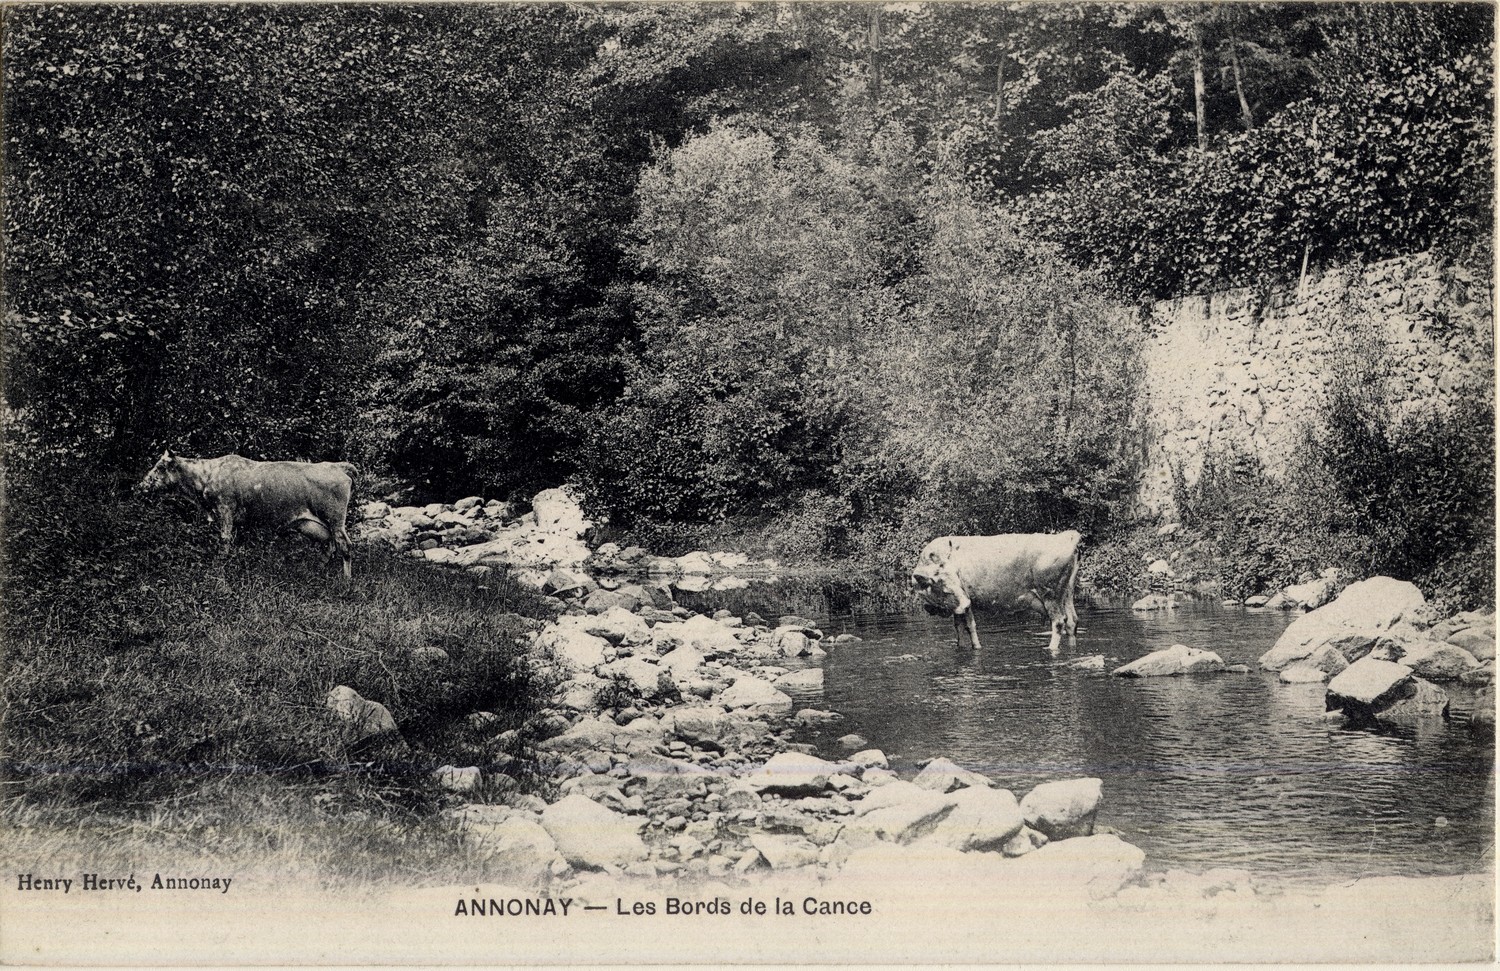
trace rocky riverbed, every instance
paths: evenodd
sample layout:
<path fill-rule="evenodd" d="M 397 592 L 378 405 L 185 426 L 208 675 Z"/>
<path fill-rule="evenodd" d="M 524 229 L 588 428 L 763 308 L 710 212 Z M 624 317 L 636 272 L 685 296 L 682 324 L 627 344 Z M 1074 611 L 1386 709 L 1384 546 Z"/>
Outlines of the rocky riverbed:
<path fill-rule="evenodd" d="M 930 759 L 905 779 L 891 770 L 883 753 L 856 735 L 839 739 L 846 755 L 830 762 L 796 741 L 798 727 L 838 722 L 840 714 L 820 708 L 822 659 L 853 638 L 826 636 L 808 617 L 695 613 L 673 602 L 671 580 L 699 588 L 745 582 L 743 574 L 777 569 L 736 554 L 697 552 L 671 559 L 608 544 L 593 550 L 583 541 L 589 525 L 571 493 L 548 489 L 525 517 L 478 499 L 417 508 L 366 504 L 361 538 L 395 544 L 435 564 L 479 572 L 504 567 L 554 598 L 560 616 L 534 630 L 533 662 L 550 667 L 560 682 L 553 702 L 521 732 L 498 733 L 485 766 L 445 766 L 438 778 L 452 793 L 486 795 L 452 810 L 470 839 L 490 855 L 497 884 L 514 892 L 603 904 L 671 894 L 674 901 L 734 901 L 784 888 L 798 906 L 858 906 L 911 881 L 911 875 L 1013 895 L 1027 887 L 1113 912 L 1160 905 L 1188 914 L 1273 913 L 1282 892 L 1242 870 L 1146 874 L 1145 853 L 1108 830 L 1108 796 L 1098 778 L 1059 779 L 1018 794 L 946 758 Z M 1329 705 L 1355 721 L 1404 705 L 1433 705 L 1430 678 L 1493 679 L 1493 617 L 1434 617 L 1411 586 L 1377 577 L 1296 621 L 1261 663 L 1310 666 L 1330 678 Z M 1178 647 L 1114 671 L 1122 676 L 1216 673 L 1224 668 L 1210 652 Z M 328 699 L 356 736 L 400 732 L 385 710 L 340 686 Z M 536 793 L 523 792 L 521 777 L 542 782 Z M 1359 666 L 1388 665 L 1375 678 Z"/>

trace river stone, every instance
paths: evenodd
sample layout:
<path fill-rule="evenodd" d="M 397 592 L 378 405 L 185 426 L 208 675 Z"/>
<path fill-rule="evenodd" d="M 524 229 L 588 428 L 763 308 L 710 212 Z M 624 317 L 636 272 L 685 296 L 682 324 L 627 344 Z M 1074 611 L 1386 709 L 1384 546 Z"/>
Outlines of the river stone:
<path fill-rule="evenodd" d="M 1326 682 L 1330 677 L 1329 673 L 1306 662 L 1297 662 L 1279 671 L 1278 680 L 1286 684 L 1297 684 L 1320 683 Z"/>
<path fill-rule="evenodd" d="M 604 663 L 609 644 L 606 640 L 571 626 L 566 628 L 551 624 L 541 630 L 536 642 L 542 647 L 550 650 L 567 668 L 576 673 L 591 672 L 598 665 Z"/>
<path fill-rule="evenodd" d="M 956 809 L 957 804 L 951 795 L 918 789 L 918 795 L 845 819 L 844 832 L 852 846 L 868 845 L 876 840 L 900 843 L 910 843 L 932 834 L 943 820 Z M 871 793 L 880 793 L 892 786 L 886 786 Z"/>
<path fill-rule="evenodd" d="M 494 868 L 504 878 L 514 880 L 527 887 L 536 888 L 544 884 L 555 862 L 560 856 L 556 842 L 543 826 L 529 819 L 512 816 L 496 824 L 478 824 L 466 828 L 467 837 L 492 855 L 486 866 Z"/>
<path fill-rule="evenodd" d="M 533 497 L 531 517 L 538 529 L 550 533 L 572 537 L 582 536 L 592 523 L 585 518 L 578 498 L 569 487 L 544 489 Z"/>
<path fill-rule="evenodd" d="M 1310 610 L 1322 607 L 1330 601 L 1337 586 L 1337 580 L 1333 578 L 1324 578 L 1320 577 L 1303 583 L 1288 586 L 1280 593 L 1295 605 Z"/>
<path fill-rule="evenodd" d="M 1407 688 L 1397 700 L 1374 713 L 1376 719 L 1383 722 L 1410 723 L 1434 718 L 1449 719 L 1449 699 L 1444 691 L 1427 681 L 1414 677 Z M 1344 710 L 1348 714 L 1347 706 Z"/>
<path fill-rule="evenodd" d="M 818 862 L 818 847 L 806 839 L 796 839 L 757 831 L 750 835 L 750 843 L 774 870 L 790 869 L 814 864 Z"/>
<path fill-rule="evenodd" d="M 330 690 L 325 700 L 325 706 L 340 721 L 344 740 L 347 744 L 355 744 L 382 735 L 398 733 L 398 728 L 389 710 L 382 704 L 365 699 L 350 687 L 339 685 Z"/>
<path fill-rule="evenodd" d="M 948 797 L 954 808 L 937 825 L 926 839 L 962 851 L 1001 851 L 1004 845 L 1020 832 L 1024 825 L 1023 815 L 1015 797 L 1009 790 L 969 786 L 952 793 Z"/>
<path fill-rule="evenodd" d="M 1481 662 L 1471 653 L 1451 643 L 1432 641 L 1428 641 L 1408 646 L 1400 662 L 1411 668 L 1415 675 L 1430 681 L 1459 681 L 1465 673 L 1479 666 Z"/>
<path fill-rule="evenodd" d="M 753 676 L 745 675 L 738 678 L 733 685 L 718 696 L 718 703 L 729 709 L 743 709 L 760 714 L 779 715 L 790 713 L 793 706 L 792 699 L 768 682 Z"/>
<path fill-rule="evenodd" d="M 1024 826 L 1001 846 L 1001 852 L 1007 857 L 1013 858 L 1026 855 L 1046 845 L 1049 841 L 1046 835 L 1028 826 Z"/>
<path fill-rule="evenodd" d="M 695 615 L 683 621 L 681 625 L 681 635 L 685 643 L 708 655 L 719 653 L 735 654 L 741 649 L 741 643 L 730 628 L 702 615 Z"/>
<path fill-rule="evenodd" d="M 1149 594 L 1139 599 L 1132 604 L 1131 609 L 1135 611 L 1150 611 L 1174 608 L 1177 603 L 1170 597 L 1159 594 Z"/>
<path fill-rule="evenodd" d="M 815 756 L 797 752 L 782 752 L 772 757 L 754 773 L 746 777 L 745 781 L 759 793 L 773 793 L 790 797 L 821 794 L 830 788 L 830 777 L 846 770 L 845 765 L 828 762 Z"/>
<path fill-rule="evenodd" d="M 549 806 L 541 815 L 541 825 L 556 843 L 559 852 L 573 866 L 590 869 L 602 869 L 608 866 L 623 867 L 647 856 L 647 849 L 639 835 L 640 821 L 617 813 L 581 795 L 573 794 Z"/>
<path fill-rule="evenodd" d="M 1328 687 L 1328 709 L 1343 708 L 1347 711 L 1346 703 L 1361 709 L 1378 709 L 1397 700 L 1412 678 L 1412 670 L 1403 664 L 1366 657 L 1357 661 L 1331 681 Z"/>
<path fill-rule="evenodd" d="M 597 716 L 597 718 L 583 718 L 564 730 L 561 734 L 538 743 L 538 748 L 556 752 L 575 753 L 590 751 L 608 751 L 614 747 L 617 727 L 612 721 Z"/>
<path fill-rule="evenodd" d="M 651 631 L 642 619 L 621 606 L 612 606 L 597 615 L 569 617 L 559 620 L 559 626 L 575 625 L 592 635 L 604 638 L 613 644 L 641 645 L 651 643 L 652 639 Z"/>
<path fill-rule="evenodd" d="M 853 733 L 844 735 L 838 739 L 838 743 L 841 749 L 851 752 L 858 752 L 869 744 L 869 740 L 863 736 Z"/>
<path fill-rule="evenodd" d="M 596 670 L 600 676 L 625 685 L 632 694 L 644 699 L 652 699 L 675 696 L 677 692 L 671 673 L 659 665 L 637 658 L 627 658 L 600 665 Z"/>
<path fill-rule="evenodd" d="M 772 683 L 774 687 L 786 692 L 801 693 L 817 693 L 822 691 L 824 680 L 822 668 L 807 668 L 801 670 L 789 672 L 776 678 Z"/>
<path fill-rule="evenodd" d="M 689 679 L 693 674 L 705 661 L 704 655 L 696 649 L 689 646 L 683 645 L 662 656 L 659 662 L 661 666 L 671 672 L 674 678 L 681 680 Z"/>
<path fill-rule="evenodd" d="M 1145 861 L 1145 852 L 1113 835 L 1095 835 L 1059 842 L 1055 841 L 1007 864 L 1007 875 L 1019 882 L 1033 881 L 1049 895 L 1067 892 L 1076 888 L 1092 899 L 1103 899 L 1116 893 L 1141 872 Z"/>
<path fill-rule="evenodd" d="M 640 780 L 647 795 L 656 800 L 661 800 L 701 798 L 707 794 L 709 783 L 717 778 L 716 774 L 696 764 L 649 753 L 642 753 L 632 757 L 622 768 L 628 779 Z"/>
<path fill-rule="evenodd" d="M 928 762 L 914 779 L 913 784 L 920 788 L 941 793 L 945 793 L 965 787 L 989 787 L 994 784 L 988 777 L 964 768 L 945 758 L 938 757 Z"/>
<path fill-rule="evenodd" d="M 1045 783 L 1034 788 L 1020 803 L 1026 824 L 1055 840 L 1092 835 L 1096 814 L 1102 799 L 1102 780 L 1094 777 Z"/>
<path fill-rule="evenodd" d="M 1259 662 L 1264 670 L 1276 670 L 1307 657 L 1319 646 L 1332 643 L 1343 635 L 1359 635 L 1355 642 L 1335 644 L 1350 661 L 1368 651 L 1377 635 L 1392 628 L 1406 615 L 1414 613 L 1425 604 L 1425 598 L 1413 584 L 1386 577 L 1375 577 L 1348 586 L 1334 601 L 1297 619 L 1285 629 L 1271 650 L 1262 655 Z M 1368 646 L 1361 643 L 1367 635 L 1370 642 Z"/>
<path fill-rule="evenodd" d="M 1495 658 L 1496 637 L 1493 627 L 1486 629 L 1477 627 L 1457 631 L 1447 636 L 1447 642 L 1468 651 L 1478 660 L 1491 660 Z"/>
<path fill-rule="evenodd" d="M 1223 671 L 1223 661 L 1216 653 L 1179 644 L 1166 649 L 1157 651 L 1115 669 L 1111 675 L 1118 677 L 1174 676 L 1187 674 L 1214 673 Z"/>
<path fill-rule="evenodd" d="M 469 793 L 478 788 L 482 781 L 481 770 L 477 767 L 456 767 L 452 765 L 445 765 L 433 771 L 433 776 L 440 787 L 449 792 L 458 793 Z"/>
<path fill-rule="evenodd" d="M 930 791 L 921 788 L 908 781 L 892 778 L 866 794 L 855 807 L 855 815 L 862 815 L 877 810 L 921 798 Z M 869 776 L 870 772 L 866 770 L 865 777 Z"/>
<path fill-rule="evenodd" d="M 1080 670 L 1101 671 L 1107 666 L 1104 654 L 1096 654 L 1074 659 L 1064 663 L 1064 667 Z"/>

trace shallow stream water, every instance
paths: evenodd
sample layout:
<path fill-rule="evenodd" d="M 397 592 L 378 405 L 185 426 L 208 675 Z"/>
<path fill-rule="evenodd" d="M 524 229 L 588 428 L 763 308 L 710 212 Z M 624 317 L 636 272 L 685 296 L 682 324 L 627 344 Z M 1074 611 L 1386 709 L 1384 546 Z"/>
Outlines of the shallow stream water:
<path fill-rule="evenodd" d="M 795 613 L 820 622 L 826 636 L 848 632 L 864 640 L 826 647 L 823 695 L 796 697 L 797 705 L 839 711 L 844 720 L 803 736 L 829 758 L 842 754 L 836 739 L 850 732 L 862 735 L 905 775 L 926 757 L 945 756 L 1020 794 L 1045 781 L 1083 776 L 1102 778 L 1105 801 L 1097 821 L 1146 851 L 1151 869 L 1235 867 L 1287 881 L 1329 882 L 1370 875 L 1446 875 L 1491 869 L 1494 851 L 1494 742 L 1466 730 L 1472 692 L 1451 688 L 1453 721 L 1377 730 L 1344 728 L 1324 722 L 1324 685 L 1285 685 L 1255 664 L 1295 615 L 1203 604 L 1152 614 L 1081 605 L 1078 642 L 1054 659 L 1047 653 L 1045 624 L 1037 619 L 980 617 L 981 649 L 956 646 L 951 620 L 915 611 L 894 592 L 783 582 L 734 591 L 678 594 L 693 609 L 755 610 L 773 624 L 779 614 Z M 1058 662 L 1103 653 L 1108 669 L 1174 643 L 1214 650 L 1229 664 L 1248 663 L 1253 673 L 1134 679 L 1069 668 Z"/>

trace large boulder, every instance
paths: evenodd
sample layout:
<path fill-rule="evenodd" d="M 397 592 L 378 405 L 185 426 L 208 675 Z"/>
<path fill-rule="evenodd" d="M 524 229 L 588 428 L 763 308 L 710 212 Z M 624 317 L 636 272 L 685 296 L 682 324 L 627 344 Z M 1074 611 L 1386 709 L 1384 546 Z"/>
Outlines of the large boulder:
<path fill-rule="evenodd" d="M 1214 673 L 1225 670 L 1222 658 L 1214 652 L 1178 644 L 1165 649 L 1154 652 L 1118 668 L 1111 672 L 1113 676 L 1124 677 L 1176 676 L 1185 674 Z"/>
<path fill-rule="evenodd" d="M 1332 602 L 1299 618 L 1287 627 L 1271 650 L 1260 657 L 1260 665 L 1267 670 L 1279 670 L 1310 655 L 1321 646 L 1333 644 L 1352 661 L 1368 653 L 1378 635 L 1391 629 L 1404 618 L 1417 614 L 1425 604 L 1425 598 L 1414 584 L 1385 577 L 1374 577 L 1349 586 Z"/>
<path fill-rule="evenodd" d="M 1094 777 L 1045 783 L 1034 788 L 1021 802 L 1021 810 L 1027 825 L 1039 831 L 1053 841 L 1093 834 L 1096 813 L 1102 800 L 1102 780 Z"/>
<path fill-rule="evenodd" d="M 1414 676 L 1411 669 L 1399 663 L 1366 657 L 1355 662 L 1331 681 L 1328 687 L 1328 710 L 1346 708 L 1347 703 L 1362 709 L 1377 709 L 1399 699 Z"/>
<path fill-rule="evenodd" d="M 608 866 L 623 867 L 647 856 L 647 849 L 638 832 L 643 821 L 613 811 L 580 794 L 572 794 L 547 807 L 541 815 L 541 825 L 552 838 L 563 857 L 572 865 L 588 869 L 602 869 Z"/>
<path fill-rule="evenodd" d="M 1431 717 L 1446 717 L 1448 707 L 1446 695 L 1430 683 L 1416 677 L 1411 668 L 1403 664 L 1366 657 L 1359 660 L 1329 683 L 1325 703 L 1328 710 L 1342 710 L 1352 723 L 1365 724 L 1378 720 L 1401 721 Z"/>
<path fill-rule="evenodd" d="M 680 638 L 681 643 L 694 648 L 707 655 L 720 654 L 733 654 L 739 651 L 741 644 L 731 628 L 703 615 L 696 615 L 686 620 L 674 631 Z M 660 650 L 661 641 L 658 637 L 657 642 Z M 658 625 L 657 632 L 661 627 L 669 625 Z"/>
<path fill-rule="evenodd" d="M 1009 790 L 970 786 L 951 793 L 948 797 L 953 807 L 926 839 L 962 851 L 999 851 L 1024 827 L 1024 817 L 1015 797 Z"/>
<path fill-rule="evenodd" d="M 470 840 L 491 855 L 487 865 L 507 880 L 513 880 L 524 886 L 536 888 L 544 884 L 554 864 L 560 856 L 556 842 L 544 827 L 533 820 L 516 816 L 510 816 L 497 823 L 474 822 L 465 827 L 465 832 Z"/>
<path fill-rule="evenodd" d="M 567 487 L 543 490 L 533 497 L 531 519 L 538 530 L 568 537 L 581 537 L 592 524 L 584 515 L 577 495 Z"/>

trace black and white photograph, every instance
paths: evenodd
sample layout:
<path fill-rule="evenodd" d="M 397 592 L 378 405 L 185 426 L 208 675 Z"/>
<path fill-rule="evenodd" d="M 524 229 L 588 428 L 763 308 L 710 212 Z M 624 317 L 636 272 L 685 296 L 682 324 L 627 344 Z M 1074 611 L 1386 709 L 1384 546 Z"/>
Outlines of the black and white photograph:
<path fill-rule="evenodd" d="M 0 962 L 19 965 L 1476 964 L 1495 962 L 1495 696 L 1494 5 L 1486 2 L 625 2 L 0 4 L 0 426 L 4 434 L 0 505 Z"/>

